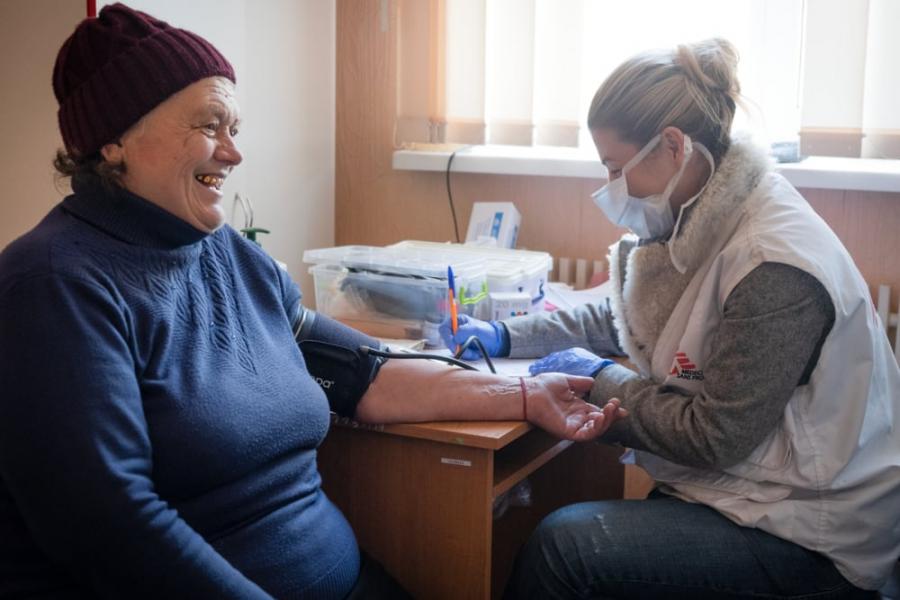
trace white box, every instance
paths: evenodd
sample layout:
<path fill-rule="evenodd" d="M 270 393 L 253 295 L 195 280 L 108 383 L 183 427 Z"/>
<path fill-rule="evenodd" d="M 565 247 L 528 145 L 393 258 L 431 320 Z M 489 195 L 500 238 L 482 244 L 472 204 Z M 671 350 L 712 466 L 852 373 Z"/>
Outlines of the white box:
<path fill-rule="evenodd" d="M 523 292 L 491 292 L 489 295 L 491 312 L 490 317 L 493 320 L 500 320 L 517 316 L 528 315 L 532 307 L 532 299 L 529 293 Z"/>
<path fill-rule="evenodd" d="M 486 240 L 491 239 L 496 240 L 496 246 L 502 248 L 515 248 L 522 217 L 512 202 L 476 202 L 473 206 L 466 237 L 466 242 L 477 243 L 482 243 Z"/>

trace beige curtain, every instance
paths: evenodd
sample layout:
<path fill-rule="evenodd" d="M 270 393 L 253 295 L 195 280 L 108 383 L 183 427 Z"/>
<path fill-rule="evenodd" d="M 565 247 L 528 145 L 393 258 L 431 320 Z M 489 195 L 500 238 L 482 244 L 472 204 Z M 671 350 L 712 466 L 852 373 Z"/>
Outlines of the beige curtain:
<path fill-rule="evenodd" d="M 739 75 L 750 112 L 738 114 L 735 129 L 750 129 L 761 142 L 799 140 L 803 154 L 900 158 L 900 80 L 895 62 L 900 55 L 900 0 L 687 0 L 681 3 L 645 0 L 616 3 L 600 0 L 398 0 L 398 71 L 396 143 L 506 144 L 572 147 L 591 144 L 583 123 L 594 90 L 614 67 L 631 54 L 652 47 L 667 47 L 716 35 L 730 39 L 741 52 Z"/>
<path fill-rule="evenodd" d="M 875 158 L 900 158 L 900 76 L 897 71 L 900 58 L 900 37 L 896 34 L 900 23 L 900 3 L 895 0 L 808 0 L 805 13 L 805 27 L 806 39 L 803 64 L 803 93 L 800 135 L 804 154 Z"/>

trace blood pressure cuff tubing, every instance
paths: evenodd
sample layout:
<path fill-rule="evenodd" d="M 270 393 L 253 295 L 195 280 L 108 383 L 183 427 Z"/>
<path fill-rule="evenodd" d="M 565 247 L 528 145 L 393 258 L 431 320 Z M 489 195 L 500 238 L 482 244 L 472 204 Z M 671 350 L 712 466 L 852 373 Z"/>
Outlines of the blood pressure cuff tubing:
<path fill-rule="evenodd" d="M 358 403 L 386 359 L 369 355 L 360 351 L 360 346 L 382 349 L 379 341 L 329 318 L 301 306 L 294 326 L 295 337 L 310 374 L 321 387 L 325 393 L 332 411 L 342 416 L 353 417 Z"/>

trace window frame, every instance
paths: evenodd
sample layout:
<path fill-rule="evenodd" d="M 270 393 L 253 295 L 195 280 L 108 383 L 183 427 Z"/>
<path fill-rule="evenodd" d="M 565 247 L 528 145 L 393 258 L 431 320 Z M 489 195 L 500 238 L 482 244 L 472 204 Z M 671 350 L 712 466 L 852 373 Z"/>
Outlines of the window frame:
<path fill-rule="evenodd" d="M 456 152 L 452 164 L 452 172 L 520 176 L 573 177 L 598 180 L 602 184 L 606 179 L 606 170 L 595 153 L 583 149 L 545 146 L 462 145 L 439 144 L 413 144 L 408 148 L 394 151 L 392 161 L 393 170 L 446 172 L 451 153 Z M 774 170 L 780 173 L 795 187 L 808 188 L 900 193 L 900 160 L 815 156 L 809 156 L 796 163 L 775 163 Z"/>

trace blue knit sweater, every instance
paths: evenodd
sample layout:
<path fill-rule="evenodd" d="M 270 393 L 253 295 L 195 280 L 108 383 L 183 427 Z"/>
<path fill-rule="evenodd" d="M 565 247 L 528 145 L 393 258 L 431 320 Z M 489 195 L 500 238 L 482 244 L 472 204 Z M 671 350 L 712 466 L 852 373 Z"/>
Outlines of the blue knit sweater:
<path fill-rule="evenodd" d="M 94 177 L 74 180 L 74 191 L 34 229 L 4 249 L 0 262 L 0 595 L 71 597 L 236 598 L 342 598 L 352 586 L 358 573 L 359 553 L 348 522 L 321 491 L 315 451 L 329 427 L 329 408 L 325 396 L 309 375 L 292 336 L 290 320 L 299 307 L 300 291 L 265 253 L 226 226 L 208 236 L 143 199 L 123 191 L 107 192 Z"/>

